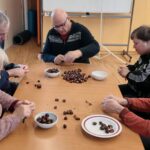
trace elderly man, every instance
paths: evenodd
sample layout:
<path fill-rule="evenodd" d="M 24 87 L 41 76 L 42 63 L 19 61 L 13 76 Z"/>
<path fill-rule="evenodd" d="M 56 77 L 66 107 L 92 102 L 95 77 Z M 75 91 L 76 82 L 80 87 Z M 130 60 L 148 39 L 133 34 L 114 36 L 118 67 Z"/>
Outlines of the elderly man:
<path fill-rule="evenodd" d="M 52 12 L 51 16 L 53 27 L 48 33 L 45 45 L 42 53 L 37 55 L 39 59 L 41 59 L 46 62 L 53 62 L 56 64 L 61 64 L 62 62 L 71 63 L 75 62 L 84 63 L 89 63 L 89 58 L 93 56 L 98 53 L 100 48 L 98 43 L 94 38 L 86 27 L 69 19 L 68 15 L 64 10 L 60 9 L 56 9 Z"/>
<path fill-rule="evenodd" d="M 1 90 L 11 95 L 13 95 L 17 89 L 18 83 L 9 81 L 9 77 L 21 77 L 25 75 L 29 70 L 27 65 L 20 64 L 8 63 L 8 59 L 5 52 L 2 48 L 4 48 L 4 42 L 7 36 L 8 30 L 9 32 L 10 23 L 9 19 L 4 13 L 0 11 L 0 90 Z M 7 64 L 6 62 L 7 59 Z"/>

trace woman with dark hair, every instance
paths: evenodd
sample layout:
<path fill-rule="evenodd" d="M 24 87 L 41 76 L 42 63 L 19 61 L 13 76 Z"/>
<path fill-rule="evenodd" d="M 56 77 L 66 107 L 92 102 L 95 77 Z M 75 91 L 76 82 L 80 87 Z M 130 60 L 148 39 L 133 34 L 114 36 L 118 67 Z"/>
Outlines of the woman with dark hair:
<path fill-rule="evenodd" d="M 150 97 L 150 90 L 149 92 L 150 86 L 150 27 L 148 26 L 140 26 L 132 32 L 131 37 L 132 41 L 133 39 L 134 47 L 135 49 L 140 56 L 140 57 L 137 62 L 133 65 L 123 66 L 119 67 L 118 72 L 123 78 L 127 79 L 128 83 L 127 84 L 119 85 L 120 90 L 123 96 L 126 97 Z"/>

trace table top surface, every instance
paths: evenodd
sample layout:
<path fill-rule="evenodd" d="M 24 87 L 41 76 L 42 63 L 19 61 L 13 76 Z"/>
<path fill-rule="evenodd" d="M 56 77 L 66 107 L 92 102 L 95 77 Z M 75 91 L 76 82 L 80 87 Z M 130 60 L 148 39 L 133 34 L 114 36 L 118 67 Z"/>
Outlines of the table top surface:
<path fill-rule="evenodd" d="M 83 131 L 81 127 L 81 123 L 84 118 L 89 115 L 98 114 L 105 114 L 102 110 L 100 103 L 104 97 L 108 95 L 113 94 L 117 96 L 121 96 L 120 92 L 117 85 L 117 80 L 114 75 L 101 64 L 99 66 L 90 64 L 79 64 L 69 65 L 57 66 L 53 64 L 47 64 L 38 62 L 31 66 L 30 71 L 24 78 L 21 82 L 15 94 L 18 99 L 26 99 L 34 101 L 36 105 L 36 109 L 33 114 L 30 118 L 26 119 L 25 123 L 21 123 L 17 129 L 5 139 L 1 141 L 0 145 L 1 149 L 6 150 L 10 148 L 13 150 L 29 150 L 33 149 L 38 150 L 46 150 L 50 149 L 55 150 L 78 150 L 89 149 L 95 150 L 102 149 L 109 150 L 107 149 L 115 150 L 119 149 L 124 150 L 130 149 L 135 150 L 142 150 L 143 148 L 142 144 L 138 135 L 132 131 L 122 124 L 123 129 L 120 135 L 112 138 L 106 139 L 93 137 L 87 134 Z M 74 83 L 70 83 L 64 80 L 61 75 L 55 78 L 49 78 L 44 75 L 44 70 L 47 68 L 58 68 L 62 73 L 67 70 L 71 70 L 80 68 L 87 75 L 91 74 L 92 71 L 97 70 L 103 70 L 108 72 L 108 78 L 102 81 L 99 81 L 89 78 L 88 81 L 80 84 Z M 35 125 L 34 121 L 34 117 L 37 113 L 42 111 L 46 111 L 53 112 L 58 116 L 58 122 L 53 128 L 49 129 L 41 129 Z M 78 121 L 73 118 L 73 116 L 68 116 L 68 120 L 64 120 L 63 112 L 69 109 L 73 110 L 74 114 L 75 114 L 82 119 Z M 38 89 L 35 85 L 39 79 L 42 87 Z M 63 128 L 63 124 L 67 125 L 66 129 Z M 89 105 L 86 101 L 90 102 L 93 105 Z M 55 100 L 57 97 L 59 100 L 57 103 Z M 64 98 L 67 102 L 61 102 Z M 57 105 L 57 109 L 53 108 Z M 115 114 L 115 117 L 119 118 Z"/>

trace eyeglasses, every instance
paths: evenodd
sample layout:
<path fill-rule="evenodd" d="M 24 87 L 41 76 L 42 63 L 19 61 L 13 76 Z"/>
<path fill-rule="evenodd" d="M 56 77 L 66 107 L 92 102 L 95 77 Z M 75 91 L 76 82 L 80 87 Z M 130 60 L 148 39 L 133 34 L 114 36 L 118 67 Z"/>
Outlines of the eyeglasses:
<path fill-rule="evenodd" d="M 55 25 L 54 28 L 54 29 L 58 30 L 60 27 L 64 27 L 65 26 L 68 19 L 67 17 L 65 21 L 63 21 L 65 22 L 59 25 Z"/>

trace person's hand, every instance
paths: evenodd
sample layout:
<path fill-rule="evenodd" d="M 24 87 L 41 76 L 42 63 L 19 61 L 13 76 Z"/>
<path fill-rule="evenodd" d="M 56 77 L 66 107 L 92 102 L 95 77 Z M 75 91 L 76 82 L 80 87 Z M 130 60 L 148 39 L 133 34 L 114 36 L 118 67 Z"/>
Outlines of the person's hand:
<path fill-rule="evenodd" d="M 19 106 L 15 109 L 14 114 L 15 115 L 21 120 L 22 120 L 26 117 L 29 117 L 34 110 L 35 108 L 34 102 L 32 105 L 23 105 L 23 104 Z"/>
<path fill-rule="evenodd" d="M 102 107 L 105 112 L 110 113 L 116 113 L 120 114 L 120 112 L 125 108 L 116 101 L 112 99 L 104 99 L 104 101 L 102 103 Z"/>
<path fill-rule="evenodd" d="M 26 100 L 19 100 L 15 106 L 15 108 L 21 105 L 35 105 L 32 101 Z"/>
<path fill-rule="evenodd" d="M 40 52 L 38 55 L 38 59 L 41 61 L 43 61 L 42 58 L 42 54 Z"/>
<path fill-rule="evenodd" d="M 29 70 L 28 69 L 18 68 L 14 68 L 6 71 L 8 72 L 8 73 L 10 77 L 23 77 Z"/>
<path fill-rule="evenodd" d="M 131 71 L 127 68 L 129 67 L 123 66 L 122 66 L 118 68 L 118 73 L 124 78 L 126 78 L 127 74 Z"/>
<path fill-rule="evenodd" d="M 59 55 L 56 56 L 54 60 L 54 63 L 59 65 L 60 64 L 63 62 L 64 62 L 64 55 L 59 54 Z"/>
<path fill-rule="evenodd" d="M 64 58 L 64 62 L 68 63 L 72 63 L 78 58 L 82 56 L 82 52 L 80 50 L 76 50 L 74 51 L 70 51 L 65 54 Z"/>
<path fill-rule="evenodd" d="M 20 64 L 18 64 L 19 67 L 27 71 L 29 71 L 29 69 L 28 65 Z"/>
<path fill-rule="evenodd" d="M 2 114 L 2 105 L 0 103 L 0 118 Z"/>
<path fill-rule="evenodd" d="M 127 106 L 128 105 L 128 101 L 124 98 L 119 97 L 112 95 L 110 95 L 106 97 L 105 96 L 104 100 L 108 100 L 108 99 L 116 101 L 120 104 L 124 106 Z"/>

